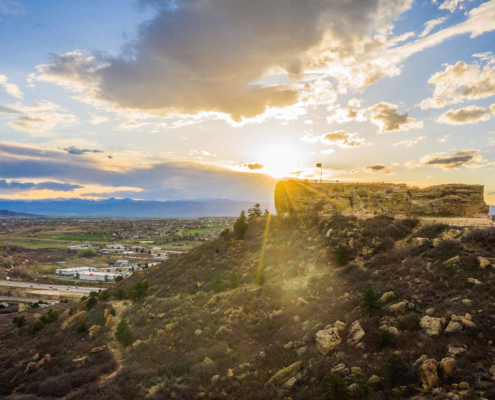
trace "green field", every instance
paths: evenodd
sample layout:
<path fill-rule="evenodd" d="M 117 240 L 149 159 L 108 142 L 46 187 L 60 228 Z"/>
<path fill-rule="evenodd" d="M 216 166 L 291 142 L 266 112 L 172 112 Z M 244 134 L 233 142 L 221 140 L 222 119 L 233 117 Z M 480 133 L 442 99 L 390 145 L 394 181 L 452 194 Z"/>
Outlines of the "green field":
<path fill-rule="evenodd" d="M 184 236 L 188 236 L 198 234 L 208 231 L 223 230 L 230 227 L 228 226 L 215 226 L 217 227 L 212 227 L 196 229 L 184 229 L 180 231 L 180 234 Z"/>

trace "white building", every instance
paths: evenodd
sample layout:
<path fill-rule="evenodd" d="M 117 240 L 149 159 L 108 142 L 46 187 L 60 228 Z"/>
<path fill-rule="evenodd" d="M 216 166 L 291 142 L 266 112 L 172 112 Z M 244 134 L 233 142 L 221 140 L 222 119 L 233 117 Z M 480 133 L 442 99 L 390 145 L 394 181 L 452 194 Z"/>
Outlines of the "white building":
<path fill-rule="evenodd" d="M 80 267 L 76 268 L 56 269 L 56 276 L 59 277 L 63 277 L 70 278 L 79 279 L 79 274 L 81 273 L 85 273 L 96 272 L 97 270 L 96 268 L 92 267 Z"/>

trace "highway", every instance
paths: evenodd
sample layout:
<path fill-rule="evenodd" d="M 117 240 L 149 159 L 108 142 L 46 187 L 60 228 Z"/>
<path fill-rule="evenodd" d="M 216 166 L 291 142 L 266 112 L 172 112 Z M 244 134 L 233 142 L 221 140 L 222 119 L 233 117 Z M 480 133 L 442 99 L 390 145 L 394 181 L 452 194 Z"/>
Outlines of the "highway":
<path fill-rule="evenodd" d="M 61 294 L 70 292 L 79 293 L 89 293 L 92 291 L 98 291 L 103 288 L 86 287 L 78 286 L 67 286 L 52 284 L 44 284 L 32 283 L 9 281 L 0 280 L 0 286 L 11 287 L 23 288 L 41 290 L 48 290 L 52 291 L 56 290 L 61 292 Z"/>

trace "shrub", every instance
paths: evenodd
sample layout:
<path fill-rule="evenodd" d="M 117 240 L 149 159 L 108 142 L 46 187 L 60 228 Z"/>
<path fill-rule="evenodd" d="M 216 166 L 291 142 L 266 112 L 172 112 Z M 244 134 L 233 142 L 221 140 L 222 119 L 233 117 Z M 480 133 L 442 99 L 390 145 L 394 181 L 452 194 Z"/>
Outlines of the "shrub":
<path fill-rule="evenodd" d="M 413 237 L 422 237 L 430 239 L 436 238 L 437 237 L 442 233 L 449 228 L 449 226 L 445 224 L 436 223 L 434 224 L 429 224 L 425 225 L 413 234 Z"/>
<path fill-rule="evenodd" d="M 135 283 L 132 294 L 132 299 L 135 300 L 139 300 L 147 295 L 147 290 L 148 292 L 149 284 L 145 281 Z"/>
<path fill-rule="evenodd" d="M 229 280 L 229 287 L 233 289 L 238 287 L 241 283 L 241 277 L 237 274 L 234 272 L 232 273 L 231 273 L 228 280 Z"/>
<path fill-rule="evenodd" d="M 76 330 L 77 333 L 86 333 L 88 331 L 88 327 L 86 322 L 84 320 L 77 325 Z"/>
<path fill-rule="evenodd" d="M 369 312 L 370 317 L 372 316 L 373 312 L 378 310 L 381 309 L 382 305 L 380 301 L 380 295 L 376 293 L 373 289 L 370 288 L 363 294 L 361 308 Z"/>
<path fill-rule="evenodd" d="M 100 300 L 105 301 L 109 300 L 110 296 L 109 291 L 107 290 L 105 290 L 101 292 L 98 297 L 99 297 Z"/>
<path fill-rule="evenodd" d="M 379 343 L 380 347 L 387 347 L 391 345 L 393 341 L 393 335 L 388 331 L 390 330 L 386 329 L 382 331 L 382 332 L 379 339 Z"/>
<path fill-rule="evenodd" d="M 109 313 L 113 316 L 117 315 L 116 314 L 116 313 L 115 309 L 111 308 Z"/>
<path fill-rule="evenodd" d="M 341 266 L 347 265 L 350 259 L 350 256 L 349 251 L 345 245 L 341 244 L 335 249 L 334 254 L 334 256 L 337 263 Z"/>
<path fill-rule="evenodd" d="M 91 258 L 96 256 L 97 255 L 95 251 L 92 249 L 82 249 L 77 252 L 77 257 L 80 258 Z"/>
<path fill-rule="evenodd" d="M 266 274 L 264 269 L 261 264 L 257 269 L 255 276 L 255 283 L 260 286 L 264 285 L 264 284 L 266 281 Z"/>
<path fill-rule="evenodd" d="M 69 316 L 70 316 L 74 314 L 74 309 L 72 306 L 69 310 L 69 314 L 68 312 Z"/>
<path fill-rule="evenodd" d="M 406 370 L 406 366 L 404 362 L 399 357 L 397 354 L 393 354 L 387 362 L 385 368 L 384 380 L 393 388 L 397 386 L 403 382 L 405 377 Z"/>
<path fill-rule="evenodd" d="M 243 239 L 245 236 L 248 230 L 248 225 L 246 216 L 244 211 L 242 211 L 239 218 L 237 220 L 234 225 L 234 231 L 238 239 Z"/>
<path fill-rule="evenodd" d="M 50 323 L 53 322 L 54 322 L 58 319 L 59 315 L 57 311 L 52 309 L 49 309 L 48 314 L 48 319 Z"/>
<path fill-rule="evenodd" d="M 123 280 L 124 279 L 123 276 L 118 276 L 115 278 L 115 282 L 117 283 Z"/>
<path fill-rule="evenodd" d="M 126 294 L 124 289 L 120 288 L 118 288 L 113 292 L 113 296 L 117 298 L 118 300 L 122 300 L 126 298 Z"/>
<path fill-rule="evenodd" d="M 115 335 L 118 341 L 125 347 L 130 346 L 134 341 L 134 336 L 129 326 L 123 318 L 118 325 L 116 331 Z"/>
<path fill-rule="evenodd" d="M 90 297 L 88 300 L 87 304 L 86 302 L 86 307 L 88 311 L 95 307 L 96 306 L 98 301 L 96 297 Z"/>
<path fill-rule="evenodd" d="M 212 279 L 210 283 L 211 290 L 215 293 L 218 293 L 222 291 L 224 287 L 224 282 L 220 275 L 218 274 L 216 274 Z"/>
<path fill-rule="evenodd" d="M 230 230 L 231 229 L 227 228 L 225 229 L 220 233 L 220 237 L 226 237 L 230 232 Z"/>
<path fill-rule="evenodd" d="M 33 324 L 30 331 L 32 332 L 30 333 L 36 333 L 40 331 L 44 328 L 44 323 L 40 320 L 36 320 Z"/>
<path fill-rule="evenodd" d="M 18 328 L 21 328 L 27 324 L 24 316 L 19 316 L 21 317 L 14 317 L 13 322 Z"/>
<path fill-rule="evenodd" d="M 328 373 L 323 379 L 320 386 L 322 390 L 326 395 L 326 399 L 331 400 L 350 400 L 350 392 L 347 387 L 345 380 L 341 377 L 337 375 L 332 373 Z"/>
<path fill-rule="evenodd" d="M 90 298 L 93 297 L 97 297 L 99 296 L 98 292 L 94 291 L 91 291 L 89 294 Z"/>

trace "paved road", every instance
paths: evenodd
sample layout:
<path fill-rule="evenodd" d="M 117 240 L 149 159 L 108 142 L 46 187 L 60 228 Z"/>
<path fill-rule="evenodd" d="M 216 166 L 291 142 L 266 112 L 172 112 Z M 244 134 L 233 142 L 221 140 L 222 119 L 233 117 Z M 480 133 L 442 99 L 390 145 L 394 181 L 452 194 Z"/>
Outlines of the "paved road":
<path fill-rule="evenodd" d="M 5 296 L 0 296 L 0 301 L 12 301 L 31 302 L 37 302 L 41 299 L 36 298 L 29 298 Z M 41 300 L 50 304 L 54 303 L 58 303 L 60 302 L 56 300 L 42 299 Z"/>
<path fill-rule="evenodd" d="M 86 287 L 78 286 L 77 288 L 73 286 L 67 286 L 52 284 L 42 284 L 21 282 L 9 281 L 0 280 L 0 286 L 13 287 L 33 289 L 40 290 L 56 290 L 62 293 L 72 292 L 77 293 L 89 293 L 92 291 L 98 291 L 103 288 Z"/>

